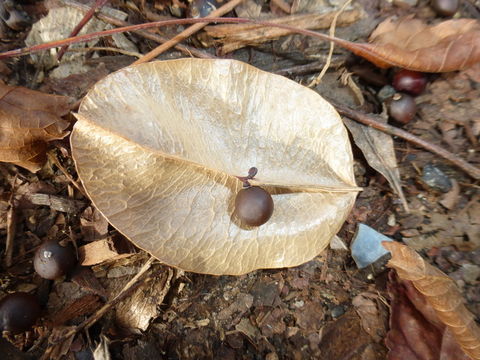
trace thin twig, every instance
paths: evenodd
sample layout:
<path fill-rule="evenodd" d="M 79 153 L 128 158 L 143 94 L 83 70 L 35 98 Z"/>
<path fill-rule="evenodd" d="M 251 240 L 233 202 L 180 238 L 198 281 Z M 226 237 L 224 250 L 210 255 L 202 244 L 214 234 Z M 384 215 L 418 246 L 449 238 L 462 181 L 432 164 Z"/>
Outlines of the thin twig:
<path fill-rule="evenodd" d="M 329 99 L 329 101 L 336 109 L 340 114 L 358 122 L 389 134 L 395 136 L 399 137 L 405 140 L 423 148 L 442 157 L 464 171 L 476 180 L 480 180 L 480 168 L 474 166 L 450 152 L 438 146 L 420 138 L 408 132 L 388 124 L 377 121 L 373 115 L 369 115 L 352 109 L 345 105 L 337 103 Z"/>
<path fill-rule="evenodd" d="M 325 66 L 325 61 L 318 61 L 317 61 L 306 64 L 299 65 L 295 65 L 290 67 L 284 68 L 274 71 L 274 73 L 280 75 L 285 76 L 289 76 L 304 75 L 314 73 L 320 71 Z M 345 56 L 338 56 L 333 59 L 333 63 L 335 67 L 338 67 L 345 63 Z M 326 60 L 326 55 L 325 58 Z"/>
<path fill-rule="evenodd" d="M 81 30 L 90 20 L 98 9 L 100 9 L 109 1 L 107 0 L 96 0 L 94 4 L 90 7 L 89 11 L 85 14 L 81 21 L 77 24 L 70 34 L 70 37 L 76 36 Z M 57 58 L 59 62 L 68 48 L 67 44 L 60 49 Z"/>
<path fill-rule="evenodd" d="M 136 52 L 113 47 L 109 47 L 93 46 L 94 47 L 80 48 L 71 48 L 66 50 L 69 52 L 80 52 L 101 51 L 105 51 L 116 52 L 125 55 L 133 57 L 140 58 L 144 55 L 143 54 Z"/>
<path fill-rule="evenodd" d="M 57 167 L 64 175 L 74 186 L 85 198 L 89 198 L 87 194 L 82 185 L 75 180 L 73 178 L 63 166 L 60 162 L 56 155 L 52 152 L 48 151 L 50 152 L 47 152 L 47 156 L 53 164 L 55 164 Z"/>
<path fill-rule="evenodd" d="M 147 62 L 153 59 L 172 47 L 200 30 L 205 27 L 208 23 L 198 23 L 194 24 L 177 35 L 169 41 L 159 46 L 148 53 L 141 58 L 134 62 L 133 64 L 139 64 Z M 233 10 L 236 6 L 240 4 L 243 0 L 231 0 L 219 8 L 212 12 L 207 18 L 216 17 L 220 17 Z"/>
<path fill-rule="evenodd" d="M 217 58 L 213 55 L 211 55 L 206 52 L 187 45 L 177 44 L 174 48 L 188 56 L 194 56 L 198 58 Z M 99 19 L 105 22 L 115 26 L 120 27 L 132 26 L 133 25 L 127 22 L 111 16 L 100 10 L 95 16 Z M 161 44 L 168 42 L 170 39 L 166 37 L 159 35 L 149 31 L 139 30 L 133 32 L 138 35 Z M 76 1 L 70 0 L 64 0 L 64 3 L 68 4 L 68 5 L 84 11 L 88 11 L 88 7 L 85 5 Z"/>
<path fill-rule="evenodd" d="M 325 64 L 322 70 L 318 76 L 307 86 L 312 88 L 317 86 L 320 82 L 330 66 L 331 61 L 335 45 L 334 41 L 330 41 L 329 53 Z M 334 16 L 329 31 L 329 35 L 334 38 L 337 19 L 348 5 L 349 6 L 352 0 L 347 0 L 340 9 Z"/>

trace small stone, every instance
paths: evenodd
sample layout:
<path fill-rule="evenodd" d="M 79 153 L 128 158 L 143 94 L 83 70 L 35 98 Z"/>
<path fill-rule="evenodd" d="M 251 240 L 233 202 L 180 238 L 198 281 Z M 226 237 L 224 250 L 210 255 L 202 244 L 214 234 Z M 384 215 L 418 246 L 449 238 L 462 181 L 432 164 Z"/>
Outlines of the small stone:
<path fill-rule="evenodd" d="M 405 229 L 400 232 L 402 236 L 407 237 L 407 238 L 412 237 L 419 236 L 420 234 L 420 232 L 416 229 Z"/>
<path fill-rule="evenodd" d="M 471 264 L 463 264 L 461 268 L 462 268 L 463 272 L 463 279 L 464 279 L 466 283 L 474 285 L 477 283 L 477 280 L 480 276 L 480 266 L 475 265 Z"/>
<path fill-rule="evenodd" d="M 273 352 L 266 354 L 265 360 L 277 360 L 279 359 L 277 354 Z"/>
<path fill-rule="evenodd" d="M 388 218 L 387 224 L 392 227 L 396 225 L 396 218 L 394 214 L 390 214 Z"/>
<path fill-rule="evenodd" d="M 299 308 L 303 307 L 305 303 L 304 302 L 303 300 L 298 300 L 300 301 L 295 301 L 293 305 L 294 307 Z"/>
<path fill-rule="evenodd" d="M 401 8 L 407 8 L 414 7 L 417 5 L 418 1 L 419 0 L 393 0 L 394 5 L 395 5 Z"/>
<path fill-rule="evenodd" d="M 393 87 L 389 85 L 384 85 L 386 86 L 382 87 L 377 94 L 377 98 L 382 102 L 384 102 L 392 97 L 396 92 L 396 91 Z"/>
<path fill-rule="evenodd" d="M 343 306 L 339 305 L 337 305 L 331 310 L 331 314 L 332 318 L 337 318 L 341 316 L 345 313 L 345 310 Z"/>
<path fill-rule="evenodd" d="M 445 173 L 438 168 L 431 164 L 424 165 L 423 171 L 422 180 L 430 187 L 436 190 L 446 193 L 451 190 L 452 186 L 452 182 Z"/>

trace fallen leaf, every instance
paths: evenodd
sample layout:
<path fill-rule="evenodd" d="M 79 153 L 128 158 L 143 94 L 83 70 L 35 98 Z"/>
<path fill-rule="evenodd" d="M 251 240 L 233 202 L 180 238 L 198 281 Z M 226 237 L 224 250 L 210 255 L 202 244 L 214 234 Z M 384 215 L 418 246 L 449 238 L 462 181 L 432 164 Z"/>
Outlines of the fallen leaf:
<path fill-rule="evenodd" d="M 91 242 L 78 248 L 79 265 L 86 266 L 96 265 L 102 263 L 106 261 L 111 261 L 122 258 L 130 256 L 132 254 L 120 254 L 116 248 L 113 242 L 109 239 L 104 239 Z"/>
<path fill-rule="evenodd" d="M 375 343 L 371 337 L 363 328 L 362 321 L 354 310 L 349 310 L 337 320 L 326 325 L 321 331 L 322 337 L 319 345 L 320 353 L 316 358 L 321 359 L 349 360 L 351 359 L 372 360 L 385 359 L 386 349 L 382 346 Z"/>
<path fill-rule="evenodd" d="M 35 172 L 41 168 L 46 159 L 47 142 L 63 138 L 68 135 L 67 127 L 70 123 L 60 118 L 69 112 L 71 105 L 71 99 L 67 97 L 51 95 L 21 87 L 13 87 L 0 84 L 0 124 L 2 132 L 0 138 L 0 161 L 10 162 Z"/>
<path fill-rule="evenodd" d="M 124 300 L 116 306 L 116 323 L 122 327 L 128 329 L 145 331 L 149 326 L 151 321 L 157 317 L 161 312 L 160 307 L 170 289 L 171 285 L 174 280 L 174 269 L 163 267 L 163 271 L 159 272 L 158 269 L 150 269 L 147 274 L 155 274 L 145 281 Z M 118 284 L 123 284 L 119 280 Z"/>
<path fill-rule="evenodd" d="M 393 140 L 391 136 L 373 128 L 356 122 L 344 117 L 343 121 L 351 133 L 356 144 L 361 150 L 370 166 L 371 166 L 385 177 L 394 191 L 400 198 L 407 212 L 409 211 L 408 204 L 404 195 L 401 185 L 400 175 L 398 167 L 395 153 Z"/>
<path fill-rule="evenodd" d="M 447 72 L 465 69 L 480 61 L 480 21 L 473 19 L 455 19 L 444 21 L 435 25 L 429 25 L 418 19 L 413 19 L 411 15 L 397 20 L 389 18 L 382 22 L 371 35 L 368 44 L 353 44 L 347 48 L 356 54 L 365 58 L 380 67 L 388 67 L 395 66 L 407 69 L 425 72 Z"/>
<path fill-rule="evenodd" d="M 217 47 L 221 46 L 220 50 L 222 55 L 247 46 L 257 46 L 268 41 L 292 34 L 291 30 L 255 24 L 222 24 L 218 25 L 205 27 L 206 37 L 201 41 L 206 45 L 214 45 Z M 338 10 L 336 10 L 324 13 L 311 13 L 283 16 L 279 18 L 270 20 L 270 22 L 284 25 L 288 25 L 303 29 L 324 29 L 329 28 L 332 21 Z M 350 25 L 359 20 L 363 15 L 362 11 L 356 9 L 352 9 L 341 13 L 337 20 L 337 26 L 342 27 Z"/>
<path fill-rule="evenodd" d="M 468 251 L 472 251 L 480 248 L 480 196 L 475 196 L 461 209 L 451 214 L 431 213 L 427 215 L 428 221 L 417 225 L 416 231 L 420 230 L 418 235 L 414 233 L 411 237 L 406 237 L 402 239 L 407 245 L 416 250 L 427 249 L 452 245 L 461 250 Z"/>
<path fill-rule="evenodd" d="M 90 315 L 96 310 L 103 305 L 98 296 L 97 295 L 87 294 L 80 298 L 73 301 L 69 303 L 62 309 L 54 314 L 49 321 L 55 326 L 63 325 L 72 320 L 78 317 L 85 315 Z"/>
<path fill-rule="evenodd" d="M 80 218 L 81 227 L 81 231 L 83 236 L 84 241 L 91 242 L 97 240 L 104 239 L 108 233 L 108 221 L 93 207 L 87 207 L 83 212 Z"/>
<path fill-rule="evenodd" d="M 391 252 L 392 258 L 387 265 L 395 270 L 400 279 L 411 281 L 414 288 L 423 296 L 423 300 L 433 309 L 438 320 L 430 320 L 431 323 L 441 322 L 453 335 L 456 341 L 465 353 L 473 359 L 480 359 L 480 328 L 476 323 L 474 317 L 466 308 L 463 304 L 463 299 L 454 281 L 438 269 L 425 262 L 420 255 L 408 247 L 397 242 L 383 242 L 384 247 Z M 428 314 L 429 318 L 432 319 L 433 314 Z M 422 332 L 423 337 L 426 333 Z"/>
<path fill-rule="evenodd" d="M 41 18 L 38 22 L 34 23 L 25 41 L 26 45 L 30 46 L 56 40 L 68 38 L 71 32 L 78 23 L 84 16 L 85 12 L 72 6 L 61 6 L 50 9 L 48 15 Z M 59 68 L 53 70 L 53 77 L 66 77 L 70 75 L 88 71 L 93 69 L 85 65 L 84 62 L 87 52 L 72 51 L 72 50 L 85 48 L 85 44 L 76 44 L 69 47 L 71 49 L 63 57 Z M 40 55 L 33 54 L 32 57 L 36 64 L 41 65 L 48 69 L 59 65 L 57 58 L 58 49 L 56 48 Z M 113 26 L 102 21 L 94 17 L 83 27 L 79 34 L 84 34 L 113 28 Z M 117 47 L 127 49 L 131 51 L 138 51 L 133 43 L 126 38 L 124 34 L 114 34 L 112 37 L 113 42 Z M 127 14 L 121 11 L 108 7 L 104 7 L 102 11 L 108 13 L 111 17 L 122 20 L 126 20 Z M 86 47 L 93 47 L 98 41 L 97 39 L 88 42 Z M 60 73 L 64 73 L 60 76 L 55 75 Z"/>
<path fill-rule="evenodd" d="M 379 305 L 381 303 L 378 295 L 370 292 L 364 292 L 352 298 L 352 304 L 361 320 L 362 328 L 366 332 L 372 337 L 374 341 L 379 342 L 385 337 L 386 329 L 386 316 L 381 316 L 385 313 L 379 310 Z"/>
<path fill-rule="evenodd" d="M 154 62 L 126 68 L 108 76 L 95 85 L 82 102 L 71 138 L 72 152 L 80 178 L 94 205 L 122 234 L 164 263 L 190 271 L 215 274 L 241 274 L 260 268 L 273 268 L 299 265 L 311 259 L 324 249 L 343 223 L 352 206 L 358 190 L 353 177 L 352 155 L 347 133 L 340 118 L 331 105 L 313 91 L 285 78 L 261 71 L 244 63 L 232 60 L 181 59 L 172 61 Z M 235 195 L 243 186 L 236 176 L 244 176 L 253 165 L 259 169 L 255 184 L 262 185 L 272 194 L 275 206 L 272 218 L 265 224 L 256 228 L 244 228 L 233 215 Z"/>
<path fill-rule="evenodd" d="M 23 200 L 31 203 L 29 204 L 36 205 L 49 206 L 53 210 L 68 213 L 76 214 L 84 208 L 86 204 L 81 201 L 59 196 L 47 194 L 33 193 L 23 195 Z"/>
<path fill-rule="evenodd" d="M 388 360 L 422 360 L 426 359 L 435 360 L 471 360 L 468 356 L 464 353 L 454 339 L 452 333 L 438 319 L 433 308 L 429 305 L 424 296 L 417 291 L 410 280 L 399 280 L 392 270 L 388 277 L 388 292 L 391 300 L 390 329 L 387 335 L 385 342 L 390 351 L 388 355 Z"/>
<path fill-rule="evenodd" d="M 460 187 L 458 183 L 455 179 L 451 179 L 452 184 L 452 188 L 449 192 L 445 194 L 439 202 L 446 208 L 450 210 L 454 209 L 454 208 L 458 202 L 460 197 Z"/>

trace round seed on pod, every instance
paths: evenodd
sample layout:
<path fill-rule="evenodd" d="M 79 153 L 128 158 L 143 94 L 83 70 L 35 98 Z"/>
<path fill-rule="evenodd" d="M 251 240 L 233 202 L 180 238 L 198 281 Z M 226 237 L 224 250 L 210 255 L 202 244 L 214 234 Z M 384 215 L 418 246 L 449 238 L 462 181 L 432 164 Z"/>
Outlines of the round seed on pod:
<path fill-rule="evenodd" d="M 68 273 L 75 266 L 77 261 L 73 248 L 69 245 L 63 247 L 57 240 L 50 240 L 43 243 L 37 250 L 34 257 L 34 262 L 33 262 L 35 271 L 43 278 L 53 280 L 58 278 Z"/>
<path fill-rule="evenodd" d="M 249 226 L 259 226 L 265 224 L 273 214 L 274 206 L 273 200 L 270 194 L 262 188 L 257 186 L 250 186 L 239 191 L 235 199 L 235 214 L 242 222 Z"/>
<path fill-rule="evenodd" d="M 29 330 L 35 323 L 41 313 L 41 308 L 39 303 L 35 296 L 22 292 L 17 292 L 8 295 L 0 300 L 0 331 L 9 331 L 13 333 L 20 333 Z"/>

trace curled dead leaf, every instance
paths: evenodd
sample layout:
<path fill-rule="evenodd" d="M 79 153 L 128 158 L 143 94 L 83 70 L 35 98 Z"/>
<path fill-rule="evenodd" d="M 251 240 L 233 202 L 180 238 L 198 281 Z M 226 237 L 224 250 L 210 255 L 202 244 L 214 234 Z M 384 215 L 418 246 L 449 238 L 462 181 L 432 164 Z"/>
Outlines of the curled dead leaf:
<path fill-rule="evenodd" d="M 480 21 L 473 19 L 454 19 L 445 21 L 435 25 L 429 25 L 418 19 L 414 19 L 410 16 L 395 21 L 392 17 L 387 19 L 381 23 L 371 35 L 369 44 L 352 44 L 350 50 L 381 67 L 396 66 L 407 69 L 425 72 L 449 72 L 468 68 L 480 61 Z"/>
<path fill-rule="evenodd" d="M 388 266 L 395 269 L 401 280 L 410 280 L 415 288 L 424 296 L 426 301 L 435 311 L 438 318 L 449 330 L 454 336 L 456 341 L 465 353 L 473 359 L 480 359 L 480 327 L 476 324 L 474 316 L 469 312 L 463 304 L 463 299 L 454 281 L 438 269 L 425 262 L 420 255 L 408 247 L 397 242 L 382 242 L 383 246 L 392 253 L 392 258 L 387 265 Z"/>
<path fill-rule="evenodd" d="M 164 263 L 190 271 L 215 274 L 241 274 L 260 268 L 273 268 L 298 265 L 311 259 L 324 249 L 342 224 L 352 206 L 358 190 L 354 181 L 351 150 L 347 133 L 339 116 L 330 104 L 313 91 L 285 78 L 262 71 L 239 61 L 222 60 L 181 59 L 172 61 L 148 63 L 122 69 L 98 82 L 82 102 L 71 138 L 72 152 L 80 178 L 94 204 L 110 223 L 137 245 L 150 253 Z M 234 198 L 243 185 L 236 176 L 244 176 L 253 165 L 258 168 L 257 182 L 272 194 L 275 205 L 274 216 L 265 224 L 252 230 L 240 226 L 233 215 Z"/>
<path fill-rule="evenodd" d="M 71 99 L 63 96 L 51 95 L 21 87 L 12 87 L 0 83 L 0 120 L 1 124 L 0 149 L 0 161 L 10 162 L 23 167 L 33 172 L 38 171 L 45 161 L 46 157 L 47 142 L 63 138 L 68 135 L 67 127 L 70 123 L 60 118 L 69 112 L 71 105 Z"/>

